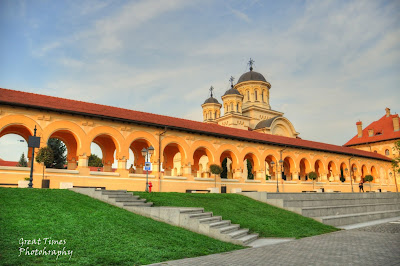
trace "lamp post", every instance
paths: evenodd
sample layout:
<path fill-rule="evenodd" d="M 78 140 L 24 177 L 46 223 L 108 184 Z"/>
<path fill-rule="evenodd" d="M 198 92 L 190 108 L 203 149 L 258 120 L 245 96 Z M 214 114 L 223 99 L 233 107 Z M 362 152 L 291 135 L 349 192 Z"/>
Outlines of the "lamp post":
<path fill-rule="evenodd" d="M 277 194 L 279 192 L 278 181 L 278 176 L 276 171 L 275 174 L 277 182 Z M 272 162 L 270 163 L 272 168 L 273 171 L 274 169 L 274 165 L 275 165 L 274 161 L 270 161 Z"/>
<path fill-rule="evenodd" d="M 351 162 L 350 164 L 351 159 L 355 156 L 353 156 L 349 158 L 349 162 L 350 174 L 351 188 L 352 193 L 354 192 L 353 188 L 353 184 L 352 180 L 353 178 L 351 174 L 351 169 L 352 171 Z M 354 166 L 353 172 L 353 174 L 355 170 L 357 170 Z"/>
<path fill-rule="evenodd" d="M 147 192 L 149 191 L 148 182 L 148 175 L 149 167 L 147 165 L 149 158 L 154 153 L 154 149 L 151 145 L 148 149 L 144 148 L 141 151 L 142 155 L 145 159 L 145 167 L 147 171 L 146 178 L 146 186 L 145 191 Z"/>

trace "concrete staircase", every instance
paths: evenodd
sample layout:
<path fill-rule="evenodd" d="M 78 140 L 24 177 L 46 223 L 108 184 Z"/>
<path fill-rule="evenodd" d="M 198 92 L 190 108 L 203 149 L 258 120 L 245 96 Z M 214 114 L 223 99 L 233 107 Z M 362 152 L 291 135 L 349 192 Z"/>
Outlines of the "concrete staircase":
<path fill-rule="evenodd" d="M 278 193 L 256 192 L 246 192 L 241 194 L 266 203 L 295 212 L 304 216 L 309 217 L 328 225 L 337 226 L 341 226 L 366 222 L 393 217 L 400 217 L 400 197 L 399 193 Z"/>
<path fill-rule="evenodd" d="M 249 229 L 241 229 L 239 224 L 233 224 L 228 220 L 222 220 L 222 216 L 213 216 L 213 212 L 204 212 L 203 208 L 169 207 L 152 207 L 153 203 L 149 202 L 124 190 L 98 190 L 94 188 L 73 188 L 69 190 L 83 194 L 102 201 L 127 210 L 137 214 L 141 215 L 176 226 L 182 227 L 191 231 L 201 234 L 223 241 L 246 246 L 258 239 L 258 234 L 249 234 Z"/>

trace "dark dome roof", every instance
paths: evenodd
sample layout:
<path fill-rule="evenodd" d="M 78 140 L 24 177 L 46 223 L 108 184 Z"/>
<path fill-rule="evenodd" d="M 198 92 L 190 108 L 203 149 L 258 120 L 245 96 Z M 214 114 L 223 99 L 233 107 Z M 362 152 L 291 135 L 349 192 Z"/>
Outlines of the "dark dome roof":
<path fill-rule="evenodd" d="M 211 96 L 212 97 L 210 97 L 203 103 L 205 104 L 210 103 L 214 103 L 219 104 L 218 100 Z"/>
<path fill-rule="evenodd" d="M 267 82 L 263 75 L 257 72 L 251 70 L 251 71 L 245 73 L 241 75 L 237 83 L 239 83 L 247 81 L 260 81 Z"/>
<path fill-rule="evenodd" d="M 272 123 L 276 118 L 281 117 L 279 116 L 275 116 L 275 117 L 260 121 L 256 126 L 255 129 L 265 128 L 266 127 L 270 127 Z"/>
<path fill-rule="evenodd" d="M 231 88 L 225 92 L 223 96 L 227 95 L 238 94 L 236 95 L 241 95 L 240 93 L 237 89 Z"/>

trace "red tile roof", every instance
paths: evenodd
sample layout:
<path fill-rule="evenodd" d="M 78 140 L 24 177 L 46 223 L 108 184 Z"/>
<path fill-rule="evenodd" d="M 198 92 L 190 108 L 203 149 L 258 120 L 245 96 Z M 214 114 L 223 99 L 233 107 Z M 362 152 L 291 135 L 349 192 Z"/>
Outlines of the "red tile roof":
<path fill-rule="evenodd" d="M 18 162 L 12 161 L 7 161 L 0 159 L 0 166 L 9 166 L 14 167 L 18 165 Z"/>
<path fill-rule="evenodd" d="M 391 159 L 383 155 L 335 145 L 305 140 L 297 138 L 292 138 L 261 133 L 257 132 L 231 128 L 218 125 L 154 114 L 91 103 L 43 95 L 0 88 L 0 103 L 4 104 L 21 106 L 53 111 L 71 113 L 113 120 L 129 122 L 151 126 L 180 130 L 193 133 L 197 133 L 226 138 L 283 146 L 330 152 L 349 155 L 354 155 L 388 161 Z"/>
<path fill-rule="evenodd" d="M 393 122 L 393 117 L 400 117 L 397 113 L 396 115 L 389 115 L 388 117 L 384 116 L 378 120 L 373 122 L 362 130 L 362 136 L 358 138 L 358 133 L 343 146 L 351 146 L 363 144 L 383 141 L 396 139 L 400 139 L 400 131 L 394 131 Z M 369 137 L 368 130 L 373 129 L 373 136 Z"/>

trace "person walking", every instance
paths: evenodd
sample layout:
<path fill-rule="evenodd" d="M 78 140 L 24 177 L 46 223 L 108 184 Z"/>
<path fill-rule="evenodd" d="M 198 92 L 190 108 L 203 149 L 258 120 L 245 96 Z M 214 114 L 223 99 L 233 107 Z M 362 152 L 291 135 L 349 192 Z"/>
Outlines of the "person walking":
<path fill-rule="evenodd" d="M 361 191 L 364 192 L 363 185 L 363 181 L 361 180 L 359 184 L 359 189 L 361 194 Z"/>

